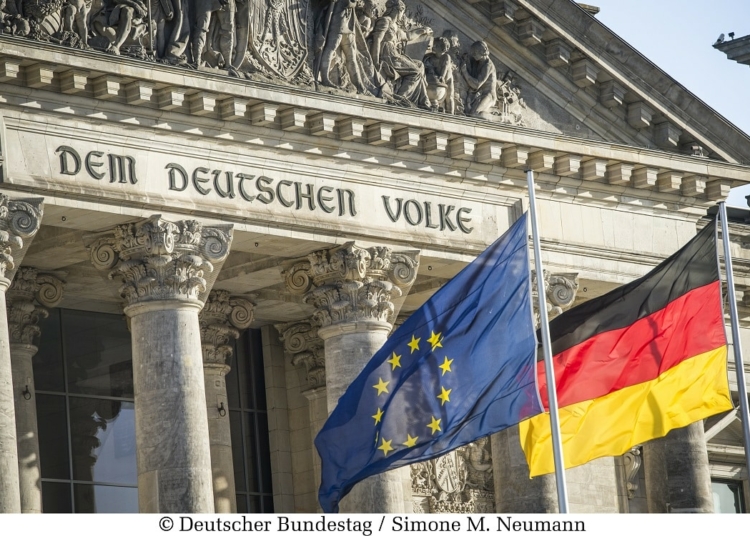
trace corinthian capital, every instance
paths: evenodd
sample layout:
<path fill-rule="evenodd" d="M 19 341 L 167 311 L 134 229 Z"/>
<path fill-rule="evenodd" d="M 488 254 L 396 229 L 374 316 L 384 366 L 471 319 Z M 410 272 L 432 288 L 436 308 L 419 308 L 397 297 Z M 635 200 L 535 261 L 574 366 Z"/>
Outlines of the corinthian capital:
<path fill-rule="evenodd" d="M 305 366 L 308 384 L 312 390 L 326 385 L 325 368 L 325 358 L 324 341 L 318 337 L 318 327 L 315 321 L 311 320 L 275 326 L 280 334 L 280 339 L 283 343 L 285 352 L 290 357 L 293 366 Z"/>
<path fill-rule="evenodd" d="M 170 222 L 157 215 L 139 222 L 119 225 L 108 231 L 86 236 L 84 240 L 90 252 L 92 262 L 97 269 L 108 270 L 110 279 L 116 279 L 122 283 L 120 293 L 129 305 L 164 300 L 198 301 L 201 294 L 207 290 L 206 274 L 213 272 L 214 264 L 224 261 L 228 255 L 232 237 L 232 225 L 208 227 L 194 220 Z"/>
<path fill-rule="evenodd" d="M 17 255 L 25 250 L 24 241 L 32 238 L 39 229 L 41 223 L 43 207 L 41 199 L 21 200 L 9 198 L 6 194 L 0 194 L 0 278 L 9 279 L 13 277 L 14 269 L 21 260 Z"/>
<path fill-rule="evenodd" d="M 64 283 L 55 276 L 47 274 L 40 274 L 36 268 L 28 267 L 21 267 L 16 273 L 7 293 L 7 299 L 8 325 L 11 344 L 35 345 L 40 332 L 38 322 L 49 315 L 47 308 L 57 307 L 62 298 Z"/>
<path fill-rule="evenodd" d="M 547 309 L 550 319 L 559 315 L 572 306 L 575 300 L 579 286 L 577 273 L 567 273 L 551 274 L 545 270 L 544 273 L 544 281 L 547 304 Z M 532 290 L 535 300 L 537 300 L 536 284 L 536 273 L 532 270 L 532 277 L 533 281 Z M 534 304 L 536 309 L 537 301 Z"/>
<path fill-rule="evenodd" d="M 282 273 L 289 291 L 296 294 L 303 294 L 303 301 L 317 308 L 313 318 L 322 327 L 339 323 L 372 320 L 387 322 L 391 320 L 394 310 L 392 299 L 402 295 L 402 289 L 409 287 L 416 280 L 419 256 L 417 251 L 395 252 L 386 247 L 362 248 L 351 242 L 335 248 L 313 252 L 303 259 L 290 263 Z"/>
<path fill-rule="evenodd" d="M 239 337 L 241 331 L 249 327 L 253 320 L 254 314 L 254 303 L 244 298 L 231 296 L 229 292 L 222 290 L 211 291 L 204 307 L 199 316 L 204 367 L 219 367 L 224 374 L 229 372 L 228 362 L 232 355 L 231 340 Z"/>

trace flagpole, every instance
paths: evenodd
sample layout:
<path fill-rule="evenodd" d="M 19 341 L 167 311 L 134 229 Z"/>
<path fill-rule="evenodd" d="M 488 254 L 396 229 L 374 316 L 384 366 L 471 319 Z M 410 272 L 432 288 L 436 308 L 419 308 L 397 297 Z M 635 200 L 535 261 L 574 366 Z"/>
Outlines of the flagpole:
<path fill-rule="evenodd" d="M 735 364 L 741 411 L 742 415 L 741 422 L 742 422 L 746 463 L 746 473 L 750 479 L 750 414 L 748 410 L 748 402 L 740 337 L 739 325 L 734 283 L 727 213 L 725 201 L 720 201 L 719 206 L 722 230 L 722 238 L 725 260 L 725 264 L 730 310 L 730 316 Z"/>
<path fill-rule="evenodd" d="M 528 186 L 531 224 L 532 228 L 536 275 L 539 303 L 538 307 L 540 318 L 543 351 L 544 357 L 551 424 L 553 450 L 559 509 L 560 513 L 568 513 L 568 500 L 559 419 L 555 377 L 553 367 L 550 335 L 546 303 L 546 294 L 544 286 L 544 279 L 536 211 L 536 203 L 534 185 L 534 173 L 531 169 L 526 171 Z"/>

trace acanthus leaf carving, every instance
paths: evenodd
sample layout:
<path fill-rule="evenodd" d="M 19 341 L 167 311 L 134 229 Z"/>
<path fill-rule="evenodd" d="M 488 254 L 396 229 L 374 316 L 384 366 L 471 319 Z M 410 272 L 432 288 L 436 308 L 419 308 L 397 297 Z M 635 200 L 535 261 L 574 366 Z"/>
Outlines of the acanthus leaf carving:
<path fill-rule="evenodd" d="M 49 316 L 48 308 L 58 306 L 63 296 L 64 282 L 51 274 L 40 274 L 36 268 L 30 267 L 20 267 L 16 273 L 6 293 L 6 302 L 8 318 L 8 325 L 11 344 L 19 344 L 35 346 L 41 331 L 38 325 L 39 321 Z"/>
<path fill-rule="evenodd" d="M 291 364 L 296 367 L 305 366 L 308 384 L 311 390 L 326 386 L 325 373 L 325 358 L 324 341 L 318 337 L 318 325 L 313 318 L 309 320 L 276 326 L 286 354 L 291 357 Z"/>
<path fill-rule="evenodd" d="M 546 269 L 544 272 L 544 283 L 547 302 L 546 304 L 549 317 L 551 319 L 561 314 L 566 310 L 573 306 L 576 298 L 579 286 L 577 273 L 562 273 L 550 274 Z M 539 323 L 538 302 L 536 271 L 532 269 L 532 294 L 534 302 L 534 311 L 537 325 Z"/>
<path fill-rule="evenodd" d="M 254 319 L 254 304 L 248 299 L 241 297 L 232 297 L 228 291 L 222 290 L 211 290 L 204 306 L 199 315 L 199 320 L 204 367 L 217 367 L 225 374 L 229 372 L 229 361 L 233 352 L 231 341 L 240 337 L 240 331 L 248 328 Z"/>
<path fill-rule="evenodd" d="M 90 252 L 92 263 L 99 269 L 109 271 L 109 278 L 122 282 L 119 292 L 129 305 L 160 300 L 198 301 L 201 293 L 205 292 L 207 284 L 203 274 L 213 271 L 215 263 L 222 262 L 228 254 L 232 237 L 231 226 L 207 227 L 194 220 L 189 220 L 172 223 L 157 215 L 148 219 L 133 223 L 119 225 L 111 230 L 83 237 Z"/>
<path fill-rule="evenodd" d="M 25 239 L 29 239 L 34 236 L 40 227 L 42 216 L 42 200 L 36 201 L 13 199 L 4 194 L 0 193 L 0 278 L 6 278 L 11 275 L 16 266 L 14 255 L 23 248 Z"/>
<path fill-rule="evenodd" d="M 340 323 L 372 320 L 382 322 L 391 322 L 395 309 L 391 300 L 402 295 L 402 288 L 408 288 L 416 279 L 419 255 L 417 251 L 394 252 L 388 247 L 362 248 L 351 242 L 334 248 L 312 252 L 304 259 L 292 262 L 282 272 L 289 291 L 298 294 L 303 294 L 303 302 L 314 306 L 316 310 L 313 317 L 317 324 L 324 327 Z"/>

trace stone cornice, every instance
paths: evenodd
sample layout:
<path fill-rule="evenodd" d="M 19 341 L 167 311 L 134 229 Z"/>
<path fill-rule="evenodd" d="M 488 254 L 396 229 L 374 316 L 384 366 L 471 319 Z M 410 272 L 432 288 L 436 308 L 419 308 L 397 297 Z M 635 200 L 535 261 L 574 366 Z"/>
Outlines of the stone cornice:
<path fill-rule="evenodd" d="M 400 108 L 364 98 L 354 98 L 259 82 L 251 82 L 154 64 L 145 69 L 140 61 L 120 57 L 116 63 L 100 54 L 86 52 L 89 69 L 80 75 L 85 79 L 79 96 L 93 98 L 93 80 L 100 84 L 112 78 L 113 93 L 105 100 L 146 110 L 169 110 L 197 118 L 203 125 L 208 120 L 251 126 L 298 132 L 348 142 L 389 146 L 397 150 L 442 155 L 449 167 L 453 161 L 462 170 L 468 162 L 520 169 L 531 167 L 544 172 L 549 159 L 553 162 L 550 171 L 563 176 L 580 177 L 586 180 L 705 199 L 723 198 L 729 187 L 746 183 L 748 167 L 669 152 L 595 141 L 461 117 Z M 80 58 L 55 53 L 59 50 L 52 45 L 2 36 L 3 50 L 0 64 L 17 67 L 15 76 L 5 76 L 5 80 L 14 84 L 28 84 L 30 79 L 22 74 L 30 69 L 47 69 L 50 83 L 29 90 L 59 91 L 59 85 L 54 82 L 60 74 L 80 67 Z M 191 99 L 206 100 L 202 105 L 165 105 L 154 96 L 156 91 L 199 96 Z M 125 88 L 139 87 L 146 84 L 153 90 L 136 99 Z M 531 160 L 530 155 L 540 151 L 549 151 L 548 159 Z M 336 113 L 323 122 L 317 121 L 318 115 L 335 109 Z"/>
<path fill-rule="evenodd" d="M 112 230 L 85 236 L 84 241 L 90 252 L 92 262 L 97 269 L 109 271 L 109 278 L 121 281 L 120 293 L 128 306 L 161 301 L 179 301 L 200 303 L 200 295 L 209 289 L 204 274 L 214 271 L 214 263 L 224 262 L 228 254 L 232 238 L 232 225 L 210 227 L 193 220 L 170 222 L 157 215 L 139 222 L 115 226 Z"/>

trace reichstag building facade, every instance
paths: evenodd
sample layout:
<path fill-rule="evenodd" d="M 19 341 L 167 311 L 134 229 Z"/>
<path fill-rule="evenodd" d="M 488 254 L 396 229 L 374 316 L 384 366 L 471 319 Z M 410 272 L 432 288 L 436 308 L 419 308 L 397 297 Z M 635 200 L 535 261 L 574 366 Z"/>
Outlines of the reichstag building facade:
<path fill-rule="evenodd" d="M 548 310 L 553 315 L 644 274 L 694 236 L 712 206 L 750 178 L 750 139 L 596 20 L 596 7 L 560 0 L 2 0 L 0 9 L 0 512 L 316 512 L 321 465 L 312 440 L 343 392 L 393 328 L 514 223 L 528 206 L 525 169 L 536 171 Z M 573 512 L 744 512 L 750 495 L 737 413 L 731 411 L 633 449 L 620 457 L 601 459 L 567 472 Z M 529 478 L 516 429 L 510 429 L 439 458 L 366 480 L 341 506 L 348 512 L 549 512 L 557 510 L 554 477 Z M 741 313 L 750 312 L 750 258 L 745 247 L 749 231 L 741 215 L 731 229 Z"/>

